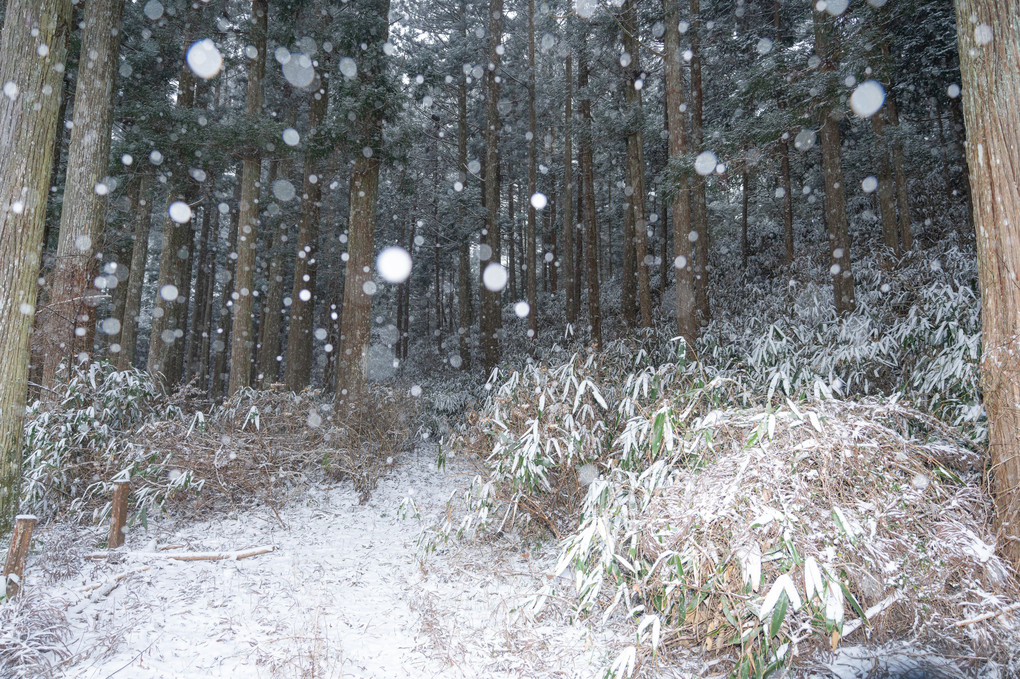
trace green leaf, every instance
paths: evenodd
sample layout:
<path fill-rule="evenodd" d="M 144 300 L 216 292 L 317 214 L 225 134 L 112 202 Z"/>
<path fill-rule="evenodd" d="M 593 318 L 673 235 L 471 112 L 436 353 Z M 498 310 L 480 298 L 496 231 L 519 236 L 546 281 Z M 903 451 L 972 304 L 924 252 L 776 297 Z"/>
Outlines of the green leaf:
<path fill-rule="evenodd" d="M 841 579 L 839 583 L 846 600 L 850 602 L 851 606 L 855 612 L 865 624 L 871 626 L 864 611 L 860 604 L 850 591 L 845 583 Z"/>
<path fill-rule="evenodd" d="M 776 636 L 786 615 L 789 603 L 788 596 L 784 590 L 780 595 L 779 599 L 772 613 L 769 631 L 769 637 L 771 638 Z"/>

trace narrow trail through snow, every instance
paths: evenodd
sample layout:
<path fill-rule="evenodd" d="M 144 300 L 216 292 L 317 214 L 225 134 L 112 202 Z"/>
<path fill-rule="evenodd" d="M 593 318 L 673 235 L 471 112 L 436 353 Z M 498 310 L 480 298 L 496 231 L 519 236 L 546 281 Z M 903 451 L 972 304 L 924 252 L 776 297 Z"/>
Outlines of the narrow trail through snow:
<path fill-rule="evenodd" d="M 531 555 L 505 545 L 462 543 L 421 563 L 417 540 L 422 525 L 440 515 L 450 494 L 467 482 L 456 470 L 438 471 L 431 450 L 412 454 L 383 480 L 364 505 L 350 484 L 306 486 L 297 490 L 277 515 L 268 507 L 214 516 L 201 523 L 158 522 L 128 535 L 127 552 L 143 552 L 175 544 L 196 551 L 229 551 L 274 544 L 276 551 L 240 561 L 181 562 L 138 555 L 114 561 L 87 561 L 74 576 L 55 582 L 39 575 L 27 584 L 66 606 L 73 633 L 64 676 L 97 679 L 112 677 L 166 678 L 253 677 L 596 677 L 617 645 L 611 637 L 556 615 L 536 622 L 523 620 L 511 612 L 544 582 L 554 554 Z M 71 527 L 56 527 L 40 532 L 44 547 L 29 572 L 45 571 L 46 544 L 60 544 L 56 534 Z M 414 497 L 423 520 L 397 515 L 404 497 Z M 112 588 L 82 589 L 103 584 L 125 571 L 134 571 Z M 94 547 L 102 537 L 98 527 L 93 530 Z"/>

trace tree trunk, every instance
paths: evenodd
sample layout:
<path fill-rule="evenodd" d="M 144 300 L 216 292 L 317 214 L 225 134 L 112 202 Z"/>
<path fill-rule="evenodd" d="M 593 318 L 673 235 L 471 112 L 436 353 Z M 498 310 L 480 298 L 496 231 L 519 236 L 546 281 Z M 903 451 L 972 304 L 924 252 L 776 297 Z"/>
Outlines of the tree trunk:
<path fill-rule="evenodd" d="M 793 264 L 795 254 L 793 219 L 792 187 L 790 161 L 789 136 L 789 131 L 784 131 L 779 141 L 780 163 L 780 178 L 783 191 L 782 208 L 782 215 L 784 227 L 784 262 L 787 267 Z M 773 9 L 773 23 L 775 30 L 775 46 L 783 45 L 782 32 L 781 0 L 774 0 Z M 786 98 L 780 92 L 777 96 L 777 105 L 781 112 L 786 110 Z M 780 60 L 776 66 L 782 72 L 783 64 Z"/>
<path fill-rule="evenodd" d="M 912 222 L 908 181 L 909 179 L 904 164 L 904 156 L 902 143 L 895 129 L 899 127 L 898 107 L 895 94 L 895 82 L 890 78 L 886 96 L 885 109 L 889 124 L 894 128 L 894 132 L 891 147 L 892 151 L 893 171 L 895 175 L 900 237 L 903 251 L 912 250 L 913 242 L 911 227 Z M 886 61 L 891 64 L 890 49 L 886 42 L 882 47 L 883 55 Z"/>
<path fill-rule="evenodd" d="M 353 408 L 362 402 L 368 376 L 368 355 L 370 339 L 372 296 L 372 277 L 380 165 L 383 119 L 379 107 L 369 107 L 358 119 L 358 136 L 362 150 L 356 156 L 350 182 L 348 251 L 336 371 L 336 400 Z M 363 51 L 358 70 L 358 81 L 366 91 L 377 88 L 383 75 L 383 45 L 388 39 L 390 0 L 374 0 L 371 4 L 371 36 L 368 50 Z"/>
<path fill-rule="evenodd" d="M 648 258 L 646 200 L 644 173 L 643 128 L 644 121 L 643 114 L 642 91 L 638 85 L 641 75 L 640 48 L 637 23 L 636 0 L 628 0 L 624 7 L 623 19 L 624 49 L 631 58 L 626 80 L 626 98 L 632 119 L 627 138 L 627 169 L 629 194 L 626 209 L 631 212 L 633 231 L 633 243 L 625 235 L 624 250 L 624 263 L 629 258 L 636 263 L 637 283 L 637 300 L 641 314 L 641 327 L 650 328 L 653 322 L 650 289 L 650 280 Z M 628 285 L 632 282 L 625 265 L 624 275 Z"/>
<path fill-rule="evenodd" d="M 878 194 L 883 236 L 883 242 L 887 255 L 883 257 L 883 264 L 888 268 L 892 266 L 892 262 L 887 258 L 890 253 L 894 260 L 898 260 L 900 256 L 898 227 L 896 217 L 893 178 L 889 160 L 889 153 L 885 133 L 884 111 L 879 111 L 870 118 L 875 139 L 875 153 L 877 157 L 877 165 Z"/>
<path fill-rule="evenodd" d="M 298 234 L 286 351 L 285 380 L 288 389 L 298 392 L 309 385 L 312 365 L 314 321 L 314 297 L 316 290 L 316 262 L 319 256 L 316 248 L 319 237 L 319 223 L 322 198 L 321 181 L 317 176 L 318 166 L 315 157 L 306 157 L 302 189 L 302 200 Z M 321 86 L 310 98 L 308 141 L 313 145 L 319 125 L 325 120 L 328 107 L 328 80 L 324 78 Z"/>
<path fill-rule="evenodd" d="M 253 328 L 253 299 L 257 236 L 259 186 L 261 176 L 261 150 L 255 149 L 243 158 L 237 242 L 232 305 L 231 351 L 228 388 L 229 396 L 250 385 L 250 380 L 254 339 Z M 252 23 L 250 37 L 257 54 L 248 61 L 247 113 L 250 118 L 261 116 L 263 107 L 266 58 L 268 0 L 252 0 Z"/>
<path fill-rule="evenodd" d="M 702 325 L 707 325 L 711 319 L 710 299 L 708 294 L 709 276 L 709 255 L 710 241 L 708 227 L 706 188 L 706 178 L 695 175 L 691 203 L 691 237 L 694 238 L 695 262 L 696 304 Z M 690 33 L 691 67 L 691 142 L 694 154 L 704 151 L 702 67 L 700 36 L 701 27 L 700 0 L 690 0 L 690 10 L 691 24 Z"/>
<path fill-rule="evenodd" d="M 564 241 L 563 250 L 563 258 L 565 309 L 566 323 L 571 324 L 576 323 L 578 311 L 576 304 L 577 293 L 576 266 L 574 257 L 576 224 L 574 215 L 573 198 L 572 104 L 573 86 L 572 66 L 574 61 L 569 54 L 566 58 L 565 73 L 566 87 L 564 125 L 564 190 L 562 228 Z"/>
<path fill-rule="evenodd" d="M 71 4 L 65 0 L 8 0 L 0 44 L 0 82 L 16 86 L 15 96 L 0 96 L 0 204 L 6 209 L 0 210 L 0 282 L 0 536 L 8 533 L 19 507 L 23 432 L 29 357 L 29 341 L 37 293 L 43 230 L 62 88 L 63 71 L 72 17 Z"/>
<path fill-rule="evenodd" d="M 741 227 L 741 255 L 742 271 L 746 273 L 748 262 L 749 251 L 748 234 L 748 215 L 749 201 L 750 177 L 748 169 L 745 167 L 741 174 L 742 192 Z"/>
<path fill-rule="evenodd" d="M 281 354 L 281 324 L 284 313 L 283 300 L 286 280 L 287 258 L 285 251 L 291 251 L 288 216 L 278 215 L 273 218 L 275 223 L 263 253 L 263 260 L 267 260 L 266 289 L 261 298 L 261 308 L 255 364 L 256 382 L 262 386 L 280 382 Z M 270 190 L 278 179 L 290 180 L 292 158 L 270 160 L 265 184 Z M 289 123 L 293 126 L 296 116 L 296 108 L 291 107 Z M 260 205 L 269 203 L 267 191 L 260 200 Z"/>
<path fill-rule="evenodd" d="M 526 205 L 527 215 L 527 238 L 525 251 L 527 299 L 530 310 L 528 316 L 529 335 L 532 341 L 537 340 L 538 334 L 537 271 L 539 264 L 537 257 L 537 216 L 532 197 L 537 193 L 537 131 L 535 101 L 535 80 L 536 76 L 535 51 L 534 0 L 528 0 L 528 128 L 529 132 L 528 147 L 528 185 Z"/>
<path fill-rule="evenodd" d="M 231 345 L 231 335 L 232 327 L 229 302 L 230 292 L 233 288 L 233 284 L 236 260 L 228 255 L 231 247 L 236 241 L 239 227 L 240 183 L 235 183 L 226 250 L 223 254 L 223 262 L 219 266 L 225 269 L 225 280 L 221 297 L 221 303 L 218 315 L 216 339 L 211 343 L 214 356 L 212 362 L 213 368 L 211 396 L 217 398 L 224 394 L 224 388 L 228 375 L 228 350 Z"/>
<path fill-rule="evenodd" d="M 82 30 L 82 54 L 79 62 L 73 119 L 58 243 L 49 301 L 42 321 L 45 340 L 49 346 L 44 355 L 43 385 L 52 387 L 59 363 L 92 355 L 98 291 L 94 287 L 96 246 L 100 243 L 109 188 L 103 183 L 109 159 L 110 133 L 113 114 L 112 97 L 117 71 L 121 24 L 124 0 L 94 0 L 86 5 Z"/>
<path fill-rule="evenodd" d="M 483 258 L 481 264 L 483 279 L 487 267 L 501 267 L 499 211 L 500 201 L 499 152 L 499 138 L 501 126 L 499 115 L 500 80 L 496 80 L 500 73 L 502 34 L 503 0 L 489 0 L 489 30 L 488 61 L 490 65 L 485 74 L 486 92 L 485 167 L 484 196 L 486 212 L 486 238 L 490 256 L 487 260 Z M 480 327 L 484 370 L 489 374 L 497 365 L 501 356 L 499 333 L 501 322 L 501 289 L 491 289 L 483 284 L 481 291 L 481 312 Z"/>
<path fill-rule="evenodd" d="M 135 352 L 141 300 L 148 250 L 148 245 L 151 222 L 151 200 L 150 189 L 153 178 L 150 173 L 141 173 L 139 180 L 137 191 L 133 245 L 124 312 L 121 322 L 122 329 L 120 338 L 121 350 L 116 364 L 119 370 L 125 370 L 135 364 Z"/>
<path fill-rule="evenodd" d="M 672 220 L 674 247 L 674 263 L 676 283 L 676 311 L 678 332 L 692 350 L 697 343 L 699 328 L 696 312 L 691 240 L 690 205 L 690 193 L 686 176 L 682 176 L 679 185 L 673 193 Z M 679 0 L 661 0 L 665 21 L 664 47 L 666 115 L 668 125 L 669 153 L 671 158 L 681 157 L 688 152 L 687 136 L 683 111 L 682 81 L 682 68 L 679 27 Z"/>
<path fill-rule="evenodd" d="M 188 351 L 185 371 L 186 379 L 197 376 L 201 387 L 203 376 L 207 373 L 202 358 L 202 348 L 208 346 L 208 340 L 212 332 L 211 321 L 212 301 L 211 288 L 213 284 L 212 267 L 213 223 L 218 220 L 218 211 L 214 197 L 213 184 L 210 180 L 203 199 L 202 224 L 198 245 L 199 250 L 196 264 L 197 268 L 192 321 L 189 330 Z"/>
<path fill-rule="evenodd" d="M 958 0 L 956 8 L 969 174 L 973 195 L 982 308 L 982 338 L 981 381 L 989 428 L 989 454 L 1000 551 L 1020 569 L 1020 416 L 1020 286 L 1016 280 L 1020 265 L 1020 149 L 1020 0 Z"/>
<path fill-rule="evenodd" d="M 830 272 L 832 276 L 836 311 L 839 317 L 852 312 L 855 306 L 854 285 L 852 274 L 845 198 L 841 160 L 839 125 L 831 104 L 820 106 L 821 126 L 819 135 L 822 150 L 825 187 L 825 216 L 830 248 Z M 823 12 L 814 10 L 815 49 L 824 69 L 835 69 L 828 22 Z"/>
<path fill-rule="evenodd" d="M 586 54 L 582 51 L 579 56 L 579 67 L 578 86 L 581 98 L 582 135 L 580 146 L 580 171 L 583 177 L 583 185 L 581 194 L 585 239 L 585 265 L 587 278 L 589 322 L 592 342 L 600 349 L 602 345 L 602 323 L 600 299 L 598 230 L 595 207 L 591 102 L 589 89 L 589 66 Z"/>

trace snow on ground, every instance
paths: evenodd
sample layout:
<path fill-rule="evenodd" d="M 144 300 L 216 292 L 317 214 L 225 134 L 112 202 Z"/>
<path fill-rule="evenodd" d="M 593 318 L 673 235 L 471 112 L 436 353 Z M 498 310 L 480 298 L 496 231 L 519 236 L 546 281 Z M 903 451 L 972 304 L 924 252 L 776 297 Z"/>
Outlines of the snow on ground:
<path fill-rule="evenodd" d="M 294 492 L 286 506 L 217 514 L 198 524 L 163 519 L 128 534 L 127 552 L 149 552 L 178 544 L 191 551 L 232 551 L 273 544 L 276 551 L 242 560 L 181 562 L 158 557 L 127 556 L 115 561 L 87 561 L 79 557 L 102 542 L 102 527 L 87 529 L 90 542 L 79 549 L 78 559 L 63 563 L 74 574 L 62 579 L 51 576 L 56 563 L 69 557 L 57 552 L 80 527 L 54 526 L 37 533 L 42 549 L 29 563 L 27 589 L 66 608 L 72 632 L 63 676 L 98 679 L 114 676 L 146 678 L 273 677 L 594 677 L 614 657 L 621 641 L 560 614 L 529 622 L 512 613 L 543 582 L 555 556 L 553 544 L 534 555 L 510 544 L 460 543 L 422 562 L 417 540 L 422 523 L 411 516 L 400 518 L 398 508 L 403 498 L 413 496 L 426 522 L 440 515 L 451 492 L 467 483 L 455 468 L 438 472 L 430 450 L 411 455 L 383 481 L 364 505 L 350 485 L 312 485 Z M 129 571 L 111 591 L 110 579 Z"/>

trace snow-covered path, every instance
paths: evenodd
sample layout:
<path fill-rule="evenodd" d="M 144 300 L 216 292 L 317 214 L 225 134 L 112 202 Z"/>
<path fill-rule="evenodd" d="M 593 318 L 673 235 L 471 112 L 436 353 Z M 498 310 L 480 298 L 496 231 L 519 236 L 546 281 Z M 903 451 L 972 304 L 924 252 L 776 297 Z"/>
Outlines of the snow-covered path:
<path fill-rule="evenodd" d="M 276 551 L 240 561 L 178 562 L 160 558 L 130 557 L 115 563 L 89 560 L 75 576 L 55 582 L 37 573 L 47 572 L 47 530 L 39 532 L 45 547 L 29 566 L 28 587 L 66 607 L 72 633 L 63 676 L 99 679 L 110 677 L 266 677 L 594 677 L 612 656 L 613 640 L 591 632 L 587 626 L 559 620 L 524 621 L 510 612 L 543 583 L 552 555 L 533 556 L 505 546 L 463 544 L 421 563 L 417 543 L 421 522 L 397 515 L 402 498 L 413 495 L 425 521 L 438 516 L 451 492 L 465 482 L 455 471 L 437 472 L 433 456 L 424 451 L 409 458 L 381 482 L 367 503 L 359 505 L 357 493 L 348 485 L 303 488 L 276 514 L 269 508 L 217 515 L 202 523 L 156 524 L 128 535 L 127 551 L 146 551 L 176 544 L 195 551 L 234 550 L 272 544 Z M 81 591 L 127 571 L 134 571 L 107 594 L 103 588 Z"/>

